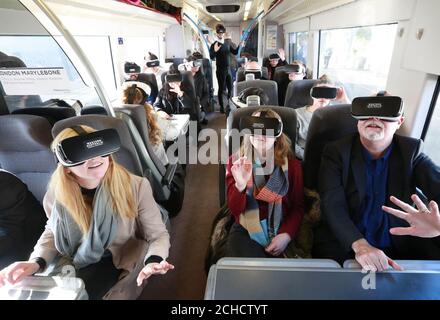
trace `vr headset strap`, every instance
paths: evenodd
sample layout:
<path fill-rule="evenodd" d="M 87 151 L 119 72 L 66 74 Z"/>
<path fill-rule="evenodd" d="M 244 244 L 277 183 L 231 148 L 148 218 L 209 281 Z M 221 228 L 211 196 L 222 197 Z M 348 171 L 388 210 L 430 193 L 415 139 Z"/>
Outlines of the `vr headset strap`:
<path fill-rule="evenodd" d="M 73 126 L 70 128 L 75 131 L 78 135 L 83 136 L 81 135 L 86 135 L 88 134 L 81 126 L 77 125 Z"/>
<path fill-rule="evenodd" d="M 138 85 L 134 84 L 133 85 L 129 87 L 127 100 L 128 104 L 133 104 L 135 96 L 137 86 Z"/>

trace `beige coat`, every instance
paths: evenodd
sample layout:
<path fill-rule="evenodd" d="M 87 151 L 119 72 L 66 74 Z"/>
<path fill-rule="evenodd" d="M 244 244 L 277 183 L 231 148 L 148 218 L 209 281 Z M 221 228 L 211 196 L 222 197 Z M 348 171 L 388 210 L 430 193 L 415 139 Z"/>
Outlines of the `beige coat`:
<path fill-rule="evenodd" d="M 123 270 L 120 275 L 120 279 L 115 286 L 111 288 L 104 298 L 107 299 L 136 299 L 142 291 L 142 287 L 137 287 L 136 280 L 138 274 L 144 265 L 144 261 L 153 254 L 167 259 L 170 245 L 169 235 L 162 220 L 161 214 L 153 197 L 151 188 L 147 179 L 131 175 L 132 180 L 131 182 L 134 192 L 135 200 L 138 206 L 138 216 L 134 219 L 122 217 L 118 224 L 116 236 L 109 248 L 113 256 L 113 262 L 116 267 Z M 38 241 L 30 258 L 41 257 L 49 264 L 60 254 L 55 247 L 53 232 L 47 224 L 45 230 Z M 49 192 L 44 197 L 43 204 L 46 214 L 49 218 L 54 202 L 54 194 Z"/>

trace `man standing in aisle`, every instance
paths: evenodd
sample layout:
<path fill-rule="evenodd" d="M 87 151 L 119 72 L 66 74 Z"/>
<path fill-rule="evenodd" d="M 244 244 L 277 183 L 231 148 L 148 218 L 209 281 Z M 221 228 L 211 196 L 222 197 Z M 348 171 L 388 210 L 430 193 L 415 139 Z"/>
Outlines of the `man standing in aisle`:
<path fill-rule="evenodd" d="M 237 55 L 239 51 L 240 45 L 245 45 L 242 41 L 238 47 L 234 48 L 231 41 L 231 36 L 226 33 L 226 28 L 221 24 L 216 25 L 216 31 L 217 39 L 211 44 L 210 51 L 210 58 L 216 60 L 216 73 L 218 84 L 218 99 L 220 107 L 220 112 L 225 113 L 223 98 L 223 93 L 227 88 L 227 93 L 228 101 L 232 94 L 232 79 L 230 67 L 230 53 Z"/>

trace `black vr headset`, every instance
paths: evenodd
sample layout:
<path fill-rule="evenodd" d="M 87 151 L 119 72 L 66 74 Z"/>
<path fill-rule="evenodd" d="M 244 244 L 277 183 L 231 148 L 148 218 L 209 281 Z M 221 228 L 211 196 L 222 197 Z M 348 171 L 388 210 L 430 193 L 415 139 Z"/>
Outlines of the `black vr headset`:
<path fill-rule="evenodd" d="M 181 82 L 183 78 L 181 74 L 167 74 L 165 78 L 165 80 L 167 83 L 174 82 Z"/>
<path fill-rule="evenodd" d="M 146 66 L 152 68 L 152 67 L 156 67 L 160 65 L 160 61 L 158 59 L 154 59 L 156 60 L 153 60 L 146 62 Z"/>
<path fill-rule="evenodd" d="M 140 73 L 141 70 L 139 66 L 135 63 L 126 62 L 124 66 L 124 71 L 126 74 L 135 73 Z"/>
<path fill-rule="evenodd" d="M 188 61 L 188 65 L 192 68 L 193 67 L 201 67 L 203 64 L 203 60 L 199 59 L 195 60 L 193 60 L 189 62 Z"/>
<path fill-rule="evenodd" d="M 275 59 L 280 59 L 280 56 L 276 53 L 272 54 L 270 54 L 269 58 L 270 60 Z"/>
<path fill-rule="evenodd" d="M 55 147 L 54 152 L 58 161 L 65 167 L 71 167 L 81 165 L 86 161 L 99 156 L 104 157 L 117 152 L 120 148 L 121 144 L 119 136 L 115 129 L 106 129 L 90 133 L 88 133 L 79 126 L 75 126 L 71 128 L 80 135 L 65 139 L 58 143 Z"/>
<path fill-rule="evenodd" d="M 328 99 L 335 99 L 337 95 L 337 88 L 335 87 L 317 86 L 319 87 L 314 87 L 312 88 L 310 93 L 311 97 L 319 99 L 319 98 Z"/>
<path fill-rule="evenodd" d="M 304 73 L 304 71 L 302 67 L 300 65 L 296 64 L 291 64 L 293 65 L 287 65 L 283 67 L 283 69 L 287 74 L 294 73 L 300 73 L 300 74 Z"/>
<path fill-rule="evenodd" d="M 352 102 L 352 106 L 351 113 L 354 118 L 358 120 L 364 120 L 372 118 L 378 118 L 378 119 L 391 122 L 398 121 L 403 114 L 403 102 L 401 98 L 397 96 L 377 96 L 373 97 L 359 97 L 355 98 Z"/>
<path fill-rule="evenodd" d="M 218 26 L 216 29 L 216 33 L 225 33 L 226 31 L 225 27 L 222 25 Z"/>
<path fill-rule="evenodd" d="M 251 116 L 241 117 L 239 125 L 240 131 L 245 130 L 250 131 L 252 135 L 263 135 L 276 138 L 282 134 L 283 129 L 283 125 L 282 121 L 276 118 L 266 118 L 266 111 L 262 111 L 260 116 Z"/>

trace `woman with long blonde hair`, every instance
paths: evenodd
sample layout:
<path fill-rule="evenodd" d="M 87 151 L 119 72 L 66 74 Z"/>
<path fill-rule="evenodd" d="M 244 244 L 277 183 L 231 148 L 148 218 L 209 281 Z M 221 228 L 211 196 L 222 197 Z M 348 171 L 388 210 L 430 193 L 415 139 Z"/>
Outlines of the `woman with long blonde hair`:
<path fill-rule="evenodd" d="M 158 208 L 153 198 L 151 188 L 147 179 L 133 175 L 115 161 L 112 155 L 93 155 L 93 158 L 84 158 L 78 163 L 66 164 L 59 154 L 66 154 L 55 151 L 63 142 L 72 141 L 79 136 L 90 137 L 95 130 L 86 126 L 78 126 L 62 130 L 53 141 L 52 148 L 60 162 L 51 178 L 48 190 L 42 202 L 48 218 L 46 228 L 36 245 L 29 261 L 14 263 L 0 272 L 0 287 L 7 282 L 14 284 L 20 281 L 25 277 L 42 271 L 59 256 L 75 267 L 77 277 L 83 279 L 90 299 L 134 299 L 140 294 L 144 280 L 154 274 L 163 274 L 174 267 L 166 261 L 170 245 L 169 236 Z"/>
<path fill-rule="evenodd" d="M 267 132 L 254 132 L 245 135 L 238 153 L 230 157 L 227 166 L 226 176 L 228 207 L 236 220 L 229 233 L 227 246 L 228 256 L 239 257 L 281 257 L 289 244 L 294 238 L 299 228 L 301 220 L 304 214 L 304 203 L 302 173 L 301 164 L 293 155 L 291 148 L 291 141 L 282 131 L 282 121 L 280 116 L 272 110 L 267 108 L 262 108 L 252 114 L 248 120 L 259 128 L 263 128 L 268 119 L 277 119 L 278 127 L 278 134 L 271 134 Z"/>

